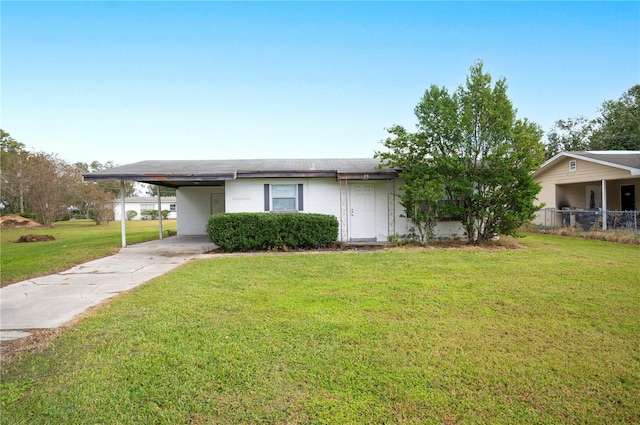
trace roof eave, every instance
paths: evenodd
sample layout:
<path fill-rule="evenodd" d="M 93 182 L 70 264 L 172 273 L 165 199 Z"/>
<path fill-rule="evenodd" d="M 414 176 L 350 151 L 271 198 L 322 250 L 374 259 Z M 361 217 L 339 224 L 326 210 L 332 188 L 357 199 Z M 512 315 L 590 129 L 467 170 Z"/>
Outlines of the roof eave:
<path fill-rule="evenodd" d="M 206 182 L 210 181 L 214 182 L 230 180 L 234 180 L 236 177 L 236 173 L 220 173 L 222 174 L 208 175 L 155 175 L 138 174 L 134 175 L 126 174 L 87 174 L 83 175 L 84 180 L 96 182 L 103 181 L 125 181 L 160 182 L 170 181 L 173 182 L 192 182 L 196 181 L 201 182 Z"/>

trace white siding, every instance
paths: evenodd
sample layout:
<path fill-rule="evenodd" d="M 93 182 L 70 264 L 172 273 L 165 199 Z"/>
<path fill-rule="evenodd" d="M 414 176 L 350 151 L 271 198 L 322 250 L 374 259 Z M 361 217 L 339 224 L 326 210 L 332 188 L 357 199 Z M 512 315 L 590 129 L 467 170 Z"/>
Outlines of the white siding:
<path fill-rule="evenodd" d="M 125 212 L 131 210 L 136 211 L 137 215 L 132 219 L 137 220 L 142 219 L 141 214 L 141 204 L 152 204 L 154 205 L 153 209 L 157 210 L 157 200 L 153 201 L 145 202 L 133 202 L 125 200 Z M 114 218 L 117 222 L 121 219 L 121 205 L 119 201 L 114 204 Z M 161 210 L 170 210 L 170 205 L 174 204 L 178 205 L 176 201 L 167 202 L 163 201 L 161 204 Z M 168 216 L 168 219 L 177 219 L 177 211 L 171 211 Z"/>
<path fill-rule="evenodd" d="M 177 231 L 178 235 L 202 235 L 206 234 L 206 225 L 211 212 L 211 193 L 224 193 L 224 187 L 182 187 L 177 190 L 177 203 L 179 206 L 179 214 L 177 222 Z"/>
<path fill-rule="evenodd" d="M 333 215 L 338 219 L 341 230 L 343 227 L 340 204 L 340 182 L 330 178 L 314 178 L 310 179 L 282 178 L 272 179 L 246 179 L 227 181 L 224 187 L 183 187 L 177 190 L 177 201 L 180 212 L 177 225 L 178 235 L 199 235 L 206 234 L 205 226 L 211 213 L 211 193 L 225 193 L 225 212 L 264 212 L 264 184 L 303 184 L 303 212 Z M 408 220 L 402 216 L 404 211 L 397 198 L 391 202 L 395 204 L 395 216 L 392 223 L 389 214 L 389 192 L 394 190 L 394 186 L 385 181 L 343 181 L 343 186 L 352 183 L 370 183 L 375 185 L 375 235 L 378 242 L 387 241 L 389 230 L 400 235 L 406 235 L 408 231 Z M 436 237 L 447 238 L 461 237 L 462 233 L 459 222 L 442 222 L 436 229 Z M 398 190 L 402 182 L 396 181 L 395 190 Z"/>

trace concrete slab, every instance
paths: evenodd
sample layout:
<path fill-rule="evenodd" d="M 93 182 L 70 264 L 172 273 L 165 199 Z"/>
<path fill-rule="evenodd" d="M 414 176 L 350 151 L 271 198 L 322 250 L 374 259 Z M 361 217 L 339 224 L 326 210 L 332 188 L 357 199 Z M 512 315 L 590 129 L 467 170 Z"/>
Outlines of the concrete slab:
<path fill-rule="evenodd" d="M 205 236 L 176 236 L 161 240 L 142 243 L 123 248 L 117 254 L 80 265 L 60 273 L 31 279 L 15 283 L 0 289 L 0 339 L 13 339 L 28 336 L 24 329 L 55 328 L 70 320 L 87 309 L 107 299 L 136 287 L 216 248 Z"/>
<path fill-rule="evenodd" d="M 0 341 L 9 340 L 11 340 L 23 338 L 32 335 L 28 332 L 18 331 L 0 331 Z"/>

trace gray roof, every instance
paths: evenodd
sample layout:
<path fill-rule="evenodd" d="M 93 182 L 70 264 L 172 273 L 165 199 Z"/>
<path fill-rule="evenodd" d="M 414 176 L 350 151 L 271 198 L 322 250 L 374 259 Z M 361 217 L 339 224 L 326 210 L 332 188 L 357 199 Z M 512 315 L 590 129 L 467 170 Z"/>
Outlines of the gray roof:
<path fill-rule="evenodd" d="M 380 163 L 379 159 L 359 158 L 350 159 L 264 159 L 242 160 L 177 160 L 143 161 L 94 172 L 84 175 L 85 181 L 101 181 L 114 180 L 135 181 L 173 187 L 192 185 L 223 185 L 224 181 L 245 178 L 277 178 L 290 177 L 352 179 L 387 179 L 397 177 L 399 171 L 389 168 L 377 169 Z"/>
<path fill-rule="evenodd" d="M 640 169 L 640 151 L 576 151 L 570 153 L 597 161 L 632 168 Z"/>

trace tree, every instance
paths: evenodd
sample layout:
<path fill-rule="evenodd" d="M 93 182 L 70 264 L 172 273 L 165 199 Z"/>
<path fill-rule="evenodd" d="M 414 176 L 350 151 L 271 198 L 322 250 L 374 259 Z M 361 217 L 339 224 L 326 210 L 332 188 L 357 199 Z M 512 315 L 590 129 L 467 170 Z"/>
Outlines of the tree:
<path fill-rule="evenodd" d="M 90 163 L 85 163 L 79 162 L 75 164 L 82 174 L 108 169 L 117 166 L 113 161 L 108 161 L 104 163 L 100 163 L 99 161 L 94 161 Z M 119 197 L 121 194 L 121 186 L 119 181 L 104 181 L 102 182 L 93 182 L 97 185 L 104 191 L 112 193 L 114 197 Z M 134 196 L 136 189 L 133 182 L 125 182 L 125 196 L 129 197 Z"/>
<path fill-rule="evenodd" d="M 83 182 L 78 187 L 74 195 L 73 205 L 78 208 L 83 216 L 87 216 L 94 220 L 97 225 L 108 223 L 114 219 L 114 205 L 116 198 L 112 192 L 103 188 L 99 183 L 91 182 Z"/>
<path fill-rule="evenodd" d="M 50 226 L 68 212 L 67 208 L 73 202 L 73 195 L 81 183 L 81 178 L 76 168 L 61 160 L 53 154 L 39 152 L 29 154 L 26 158 L 26 165 L 22 179 L 25 189 L 24 194 L 26 203 L 30 211 L 34 213 L 37 221 L 46 226 Z"/>
<path fill-rule="evenodd" d="M 483 71 L 483 62 L 478 62 L 471 67 L 465 84 L 450 95 L 447 90 L 433 85 L 425 93 L 415 110 L 418 121 L 416 133 L 409 133 L 400 126 L 391 127 L 391 137 L 382 143 L 389 151 L 376 153 L 382 160 L 383 164 L 401 169 L 401 175 L 405 180 L 404 190 L 413 194 L 403 205 L 408 216 L 426 204 L 428 213 L 436 219 L 444 217 L 458 217 L 464 226 L 468 242 L 474 244 L 485 243 L 497 234 L 513 235 L 523 223 L 531 220 L 538 207 L 533 205 L 541 186 L 533 180 L 532 172 L 538 168 L 544 158 L 544 146 L 541 142 L 542 132 L 537 124 L 516 117 L 516 111 L 506 94 L 507 87 L 505 79 L 500 79 L 492 86 L 491 76 Z"/>
<path fill-rule="evenodd" d="M 2 186 L 0 201 L 4 212 L 25 214 L 24 197 L 24 182 L 22 178 L 28 154 L 24 145 L 11 137 L 10 134 L 0 129 L 0 179 Z"/>
<path fill-rule="evenodd" d="M 594 130 L 595 122 L 582 117 L 570 118 L 564 120 L 557 120 L 554 126 L 547 134 L 547 142 L 545 152 L 545 159 L 549 159 L 559 153 L 567 151 L 583 151 L 591 149 L 591 138 Z"/>
<path fill-rule="evenodd" d="M 549 159 L 559 152 L 568 151 L 597 150 L 640 150 L 640 85 L 635 85 L 628 90 L 617 100 L 606 100 L 600 108 L 601 116 L 592 120 L 581 117 L 558 120 L 547 135 L 545 158 Z"/>
<path fill-rule="evenodd" d="M 411 224 L 411 231 L 422 245 L 427 245 L 434 235 L 433 231 L 438 219 L 438 207 L 441 199 L 444 199 L 444 187 L 441 177 L 434 173 L 434 169 L 429 163 L 421 143 L 417 139 L 421 136 L 407 132 L 403 127 L 395 125 L 387 131 L 394 136 L 386 139 L 385 146 L 392 152 L 382 152 L 376 154 L 391 165 L 401 170 L 401 177 L 406 181 L 398 193 L 400 202 L 405 211 L 405 216 Z M 403 153 L 400 155 L 393 155 L 399 152 Z"/>
<path fill-rule="evenodd" d="M 629 89 L 617 100 L 609 100 L 604 102 L 600 110 L 602 115 L 595 120 L 598 126 L 591 138 L 590 150 L 640 150 L 640 85 L 635 85 Z"/>
<path fill-rule="evenodd" d="M 160 192 L 160 197 L 172 197 L 176 196 L 176 189 L 174 188 L 155 185 L 149 184 L 147 187 L 147 196 L 157 197 L 158 193 L 158 189 Z"/>

